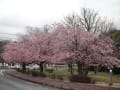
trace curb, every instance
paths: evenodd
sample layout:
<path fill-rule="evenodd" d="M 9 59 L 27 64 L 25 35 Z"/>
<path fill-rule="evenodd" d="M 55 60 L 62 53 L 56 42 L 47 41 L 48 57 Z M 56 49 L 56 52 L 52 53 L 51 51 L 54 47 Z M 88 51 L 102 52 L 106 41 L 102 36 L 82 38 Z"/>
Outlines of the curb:
<path fill-rule="evenodd" d="M 6 73 L 9 75 L 13 77 L 27 81 L 38 84 L 46 86 L 49 86 L 55 88 L 67 90 L 76 90 L 74 89 L 73 89 L 65 87 L 63 88 L 62 84 L 61 86 L 58 86 L 47 84 L 40 82 L 42 83 L 35 81 L 31 80 L 18 76 L 10 73 Z"/>

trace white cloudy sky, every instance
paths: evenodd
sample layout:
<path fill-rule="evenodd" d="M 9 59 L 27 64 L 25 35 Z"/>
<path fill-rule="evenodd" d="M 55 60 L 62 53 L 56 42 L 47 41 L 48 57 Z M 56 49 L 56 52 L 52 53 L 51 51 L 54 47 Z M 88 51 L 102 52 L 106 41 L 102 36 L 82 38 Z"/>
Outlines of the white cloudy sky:
<path fill-rule="evenodd" d="M 116 26 L 119 27 L 120 21 L 120 0 L 0 0 L 0 39 L 2 38 L 6 38 L 10 36 L 11 35 L 3 34 L 1 33 L 11 33 L 9 34 L 23 33 L 25 30 L 25 26 L 36 26 L 38 27 L 45 24 L 50 24 L 59 21 L 65 16 L 73 12 L 77 12 L 80 13 L 80 8 L 81 8 L 85 7 L 94 9 L 98 11 L 102 17 L 107 17 L 113 19 L 113 22 L 114 20 Z M 13 34 L 12 36 L 14 36 Z"/>

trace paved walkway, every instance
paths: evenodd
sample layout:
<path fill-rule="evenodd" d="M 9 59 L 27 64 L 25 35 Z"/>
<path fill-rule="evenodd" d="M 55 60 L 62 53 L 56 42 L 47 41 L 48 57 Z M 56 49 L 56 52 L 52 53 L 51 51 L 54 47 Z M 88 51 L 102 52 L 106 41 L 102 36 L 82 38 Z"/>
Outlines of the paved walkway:
<path fill-rule="evenodd" d="M 15 77 L 25 80 L 36 83 L 49 86 L 60 88 L 68 90 L 120 90 L 120 87 L 108 86 L 104 86 L 103 84 L 103 86 L 92 84 L 77 83 L 74 83 L 66 81 L 59 80 L 55 79 L 47 78 L 38 77 L 34 77 L 30 75 L 24 74 L 21 73 L 16 71 L 11 71 L 13 72 L 9 72 L 8 74 Z"/>

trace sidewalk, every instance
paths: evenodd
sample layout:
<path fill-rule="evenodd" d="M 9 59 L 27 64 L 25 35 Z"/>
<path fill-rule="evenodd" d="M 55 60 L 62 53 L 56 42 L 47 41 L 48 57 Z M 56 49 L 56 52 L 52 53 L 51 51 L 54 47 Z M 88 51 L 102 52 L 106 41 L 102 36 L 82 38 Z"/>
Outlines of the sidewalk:
<path fill-rule="evenodd" d="M 60 88 L 67 90 L 120 90 L 120 87 L 109 86 L 101 85 L 97 84 L 99 85 L 91 84 L 77 83 L 70 82 L 68 81 L 64 81 L 56 79 L 46 78 L 38 77 L 34 77 L 30 75 L 26 74 L 23 74 L 19 72 L 15 71 L 12 71 L 7 73 L 8 74 L 15 77 L 25 80 L 35 83 L 49 86 Z"/>

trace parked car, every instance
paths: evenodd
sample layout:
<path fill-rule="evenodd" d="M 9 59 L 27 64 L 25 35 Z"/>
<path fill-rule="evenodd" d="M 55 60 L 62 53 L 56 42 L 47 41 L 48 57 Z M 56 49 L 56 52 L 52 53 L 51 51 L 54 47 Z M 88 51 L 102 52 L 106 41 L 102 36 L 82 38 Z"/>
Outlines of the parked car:
<path fill-rule="evenodd" d="M 30 65 L 26 66 L 27 69 L 32 69 L 30 70 L 35 69 L 39 69 L 39 65 L 35 64 L 28 64 Z"/>

